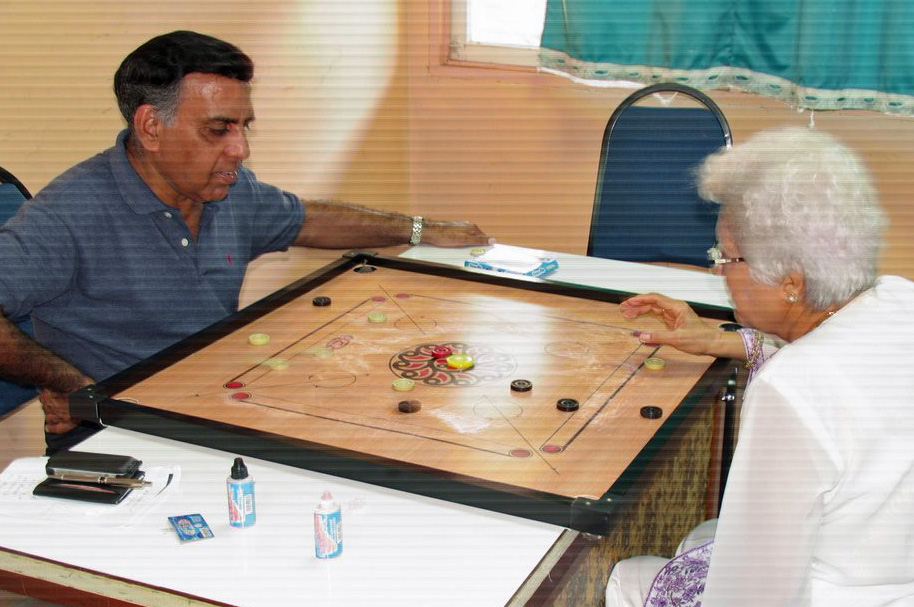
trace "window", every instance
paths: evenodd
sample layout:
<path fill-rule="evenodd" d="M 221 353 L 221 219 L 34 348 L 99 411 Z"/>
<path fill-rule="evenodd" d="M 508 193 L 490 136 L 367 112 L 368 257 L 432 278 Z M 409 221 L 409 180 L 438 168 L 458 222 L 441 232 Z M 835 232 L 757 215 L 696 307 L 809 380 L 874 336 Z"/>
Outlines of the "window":
<path fill-rule="evenodd" d="M 596 80 L 580 78 L 541 65 L 539 54 L 546 13 L 547 0 L 450 0 L 450 21 L 449 60 L 534 68 L 595 87 L 630 88 L 641 88 L 642 84 L 624 80 Z"/>
<path fill-rule="evenodd" d="M 538 50 L 545 16 L 546 0 L 451 0 L 451 31 L 449 57 L 454 60 L 532 67 L 538 66 Z"/>

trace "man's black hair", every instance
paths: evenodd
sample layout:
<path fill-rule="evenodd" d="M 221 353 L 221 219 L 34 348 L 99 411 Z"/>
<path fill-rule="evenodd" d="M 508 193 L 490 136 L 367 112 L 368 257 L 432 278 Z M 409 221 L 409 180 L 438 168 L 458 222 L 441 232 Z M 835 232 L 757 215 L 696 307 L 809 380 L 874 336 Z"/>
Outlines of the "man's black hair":
<path fill-rule="evenodd" d="M 114 90 L 120 111 L 130 126 L 136 109 L 147 103 L 160 109 L 164 109 L 166 113 L 173 111 L 182 78 L 191 73 L 215 74 L 248 83 L 253 79 L 254 67 L 253 61 L 237 47 L 220 39 L 190 31 L 175 31 L 151 39 L 130 53 L 123 61 L 114 76 Z"/>

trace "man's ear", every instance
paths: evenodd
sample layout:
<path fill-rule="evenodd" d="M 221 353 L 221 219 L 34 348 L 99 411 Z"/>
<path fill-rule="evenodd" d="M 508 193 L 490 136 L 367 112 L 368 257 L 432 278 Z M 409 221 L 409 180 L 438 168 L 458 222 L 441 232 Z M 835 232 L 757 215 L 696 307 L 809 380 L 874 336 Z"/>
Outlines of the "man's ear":
<path fill-rule="evenodd" d="M 143 104 L 135 112 L 133 118 L 133 132 L 137 139 L 137 143 L 147 152 L 154 152 L 159 150 L 159 135 L 162 122 L 153 106 L 149 104 Z"/>

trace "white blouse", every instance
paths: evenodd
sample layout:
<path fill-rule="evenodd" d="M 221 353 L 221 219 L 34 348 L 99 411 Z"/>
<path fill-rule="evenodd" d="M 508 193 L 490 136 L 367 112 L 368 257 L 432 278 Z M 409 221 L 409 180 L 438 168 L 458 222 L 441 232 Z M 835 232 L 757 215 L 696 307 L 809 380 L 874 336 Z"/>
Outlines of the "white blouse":
<path fill-rule="evenodd" d="M 898 277 L 882 277 L 874 288 L 860 295 L 814 331 L 784 347 L 766 362 L 746 391 L 741 417 L 739 439 L 729 474 L 702 604 L 706 607 L 809 605 L 816 607 L 914 605 L 914 283 Z"/>

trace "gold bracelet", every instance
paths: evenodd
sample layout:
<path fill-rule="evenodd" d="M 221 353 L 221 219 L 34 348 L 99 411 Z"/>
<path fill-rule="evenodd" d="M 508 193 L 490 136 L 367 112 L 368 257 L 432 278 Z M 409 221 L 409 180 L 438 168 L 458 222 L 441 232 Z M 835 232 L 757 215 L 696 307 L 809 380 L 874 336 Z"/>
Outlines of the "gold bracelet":
<path fill-rule="evenodd" d="M 745 369 L 752 369 L 757 365 L 762 354 L 763 338 L 761 334 L 758 330 L 752 330 L 752 345 L 750 350 L 748 353 L 748 358 L 745 364 Z"/>

